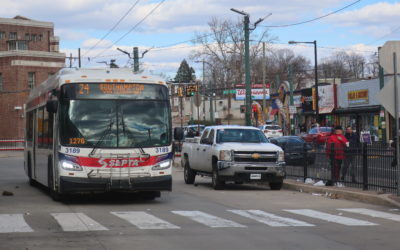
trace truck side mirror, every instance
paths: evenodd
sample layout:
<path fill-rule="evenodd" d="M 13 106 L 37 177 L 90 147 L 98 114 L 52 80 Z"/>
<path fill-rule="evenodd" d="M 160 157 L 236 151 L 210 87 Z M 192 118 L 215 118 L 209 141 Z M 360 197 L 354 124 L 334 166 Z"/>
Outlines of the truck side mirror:
<path fill-rule="evenodd" d="M 46 103 L 46 111 L 50 113 L 56 113 L 58 108 L 58 101 L 56 100 L 48 100 Z"/>
<path fill-rule="evenodd" d="M 177 128 L 174 128 L 174 139 L 178 141 L 182 141 L 184 137 L 184 132 L 183 128 L 179 127 L 175 127 Z"/>

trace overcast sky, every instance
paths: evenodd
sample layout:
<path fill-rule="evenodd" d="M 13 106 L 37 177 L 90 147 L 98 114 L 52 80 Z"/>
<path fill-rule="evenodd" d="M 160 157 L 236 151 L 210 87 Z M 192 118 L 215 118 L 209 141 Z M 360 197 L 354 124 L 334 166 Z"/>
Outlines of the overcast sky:
<path fill-rule="evenodd" d="M 367 56 L 373 54 L 385 41 L 400 39 L 400 4 L 396 1 L 360 0 L 286 0 L 167 0 L 135 0 L 13 0 L 0 0 L 0 17 L 10 18 L 19 15 L 36 20 L 54 22 L 55 32 L 61 39 L 60 49 L 68 55 L 72 52 L 76 57 L 78 48 L 82 48 L 83 65 L 87 67 L 100 66 L 97 62 L 114 58 L 122 67 L 128 63 L 128 57 L 115 49 L 118 47 L 132 52 L 132 46 L 138 46 L 141 51 L 153 47 L 142 60 L 146 69 L 174 75 L 182 59 L 186 58 L 194 48 L 192 43 L 183 41 L 193 39 L 195 32 L 208 32 L 208 21 L 213 17 L 238 21 L 239 15 L 229 10 L 232 7 L 249 13 L 252 22 L 272 12 L 272 15 L 262 22 L 261 26 L 277 26 L 295 23 L 319 17 L 342 8 L 352 3 L 357 2 L 350 7 L 337 13 L 310 23 L 286 27 L 269 27 L 269 34 L 277 38 L 275 47 L 288 47 L 288 40 L 307 41 L 317 40 L 319 58 L 325 57 L 340 49 L 349 49 Z M 312 58 L 313 48 L 300 46 L 290 46 L 296 52 Z M 117 23 L 125 14 L 126 16 L 102 42 L 98 43 Z M 197 75 L 201 75 L 201 66 L 189 60 L 190 65 L 197 69 Z M 259 32 L 264 27 L 259 27 L 254 32 Z M 143 23 L 138 24 L 144 18 Z"/>

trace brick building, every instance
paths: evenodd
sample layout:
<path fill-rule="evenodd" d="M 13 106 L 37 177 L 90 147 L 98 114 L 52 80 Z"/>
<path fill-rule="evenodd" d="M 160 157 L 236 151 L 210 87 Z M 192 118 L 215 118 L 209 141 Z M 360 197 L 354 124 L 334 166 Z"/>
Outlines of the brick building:
<path fill-rule="evenodd" d="M 37 21 L 20 16 L 12 18 L 0 18 L 0 139 L 24 138 L 24 104 L 29 94 L 30 89 L 47 79 L 49 75 L 53 74 L 65 65 L 65 53 L 59 53 L 59 38 L 54 35 L 54 23 Z"/>

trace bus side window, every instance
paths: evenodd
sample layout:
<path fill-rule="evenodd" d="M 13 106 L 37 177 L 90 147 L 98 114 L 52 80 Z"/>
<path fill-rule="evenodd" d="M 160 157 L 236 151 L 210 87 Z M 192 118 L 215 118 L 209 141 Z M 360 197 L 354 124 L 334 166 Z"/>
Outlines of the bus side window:
<path fill-rule="evenodd" d="M 44 107 L 37 109 L 37 124 L 36 129 L 37 133 L 37 144 L 39 148 L 43 148 L 43 136 L 44 118 Z"/>
<path fill-rule="evenodd" d="M 31 111 L 27 113 L 26 122 L 26 140 L 29 147 L 33 146 L 32 145 L 33 139 L 33 120 L 33 111 Z"/>

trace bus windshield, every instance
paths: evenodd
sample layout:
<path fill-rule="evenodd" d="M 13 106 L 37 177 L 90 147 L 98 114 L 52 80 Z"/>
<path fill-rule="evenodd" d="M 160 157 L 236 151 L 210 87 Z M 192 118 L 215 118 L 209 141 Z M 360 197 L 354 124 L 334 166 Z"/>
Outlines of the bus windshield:
<path fill-rule="evenodd" d="M 64 146 L 75 146 L 109 148 L 124 148 L 145 147 L 166 146 L 171 143 L 170 114 L 169 116 L 170 109 L 168 100 L 155 100 L 93 99 L 89 100 L 85 99 L 75 100 L 63 100 L 60 104 L 60 132 L 61 144 Z"/>

